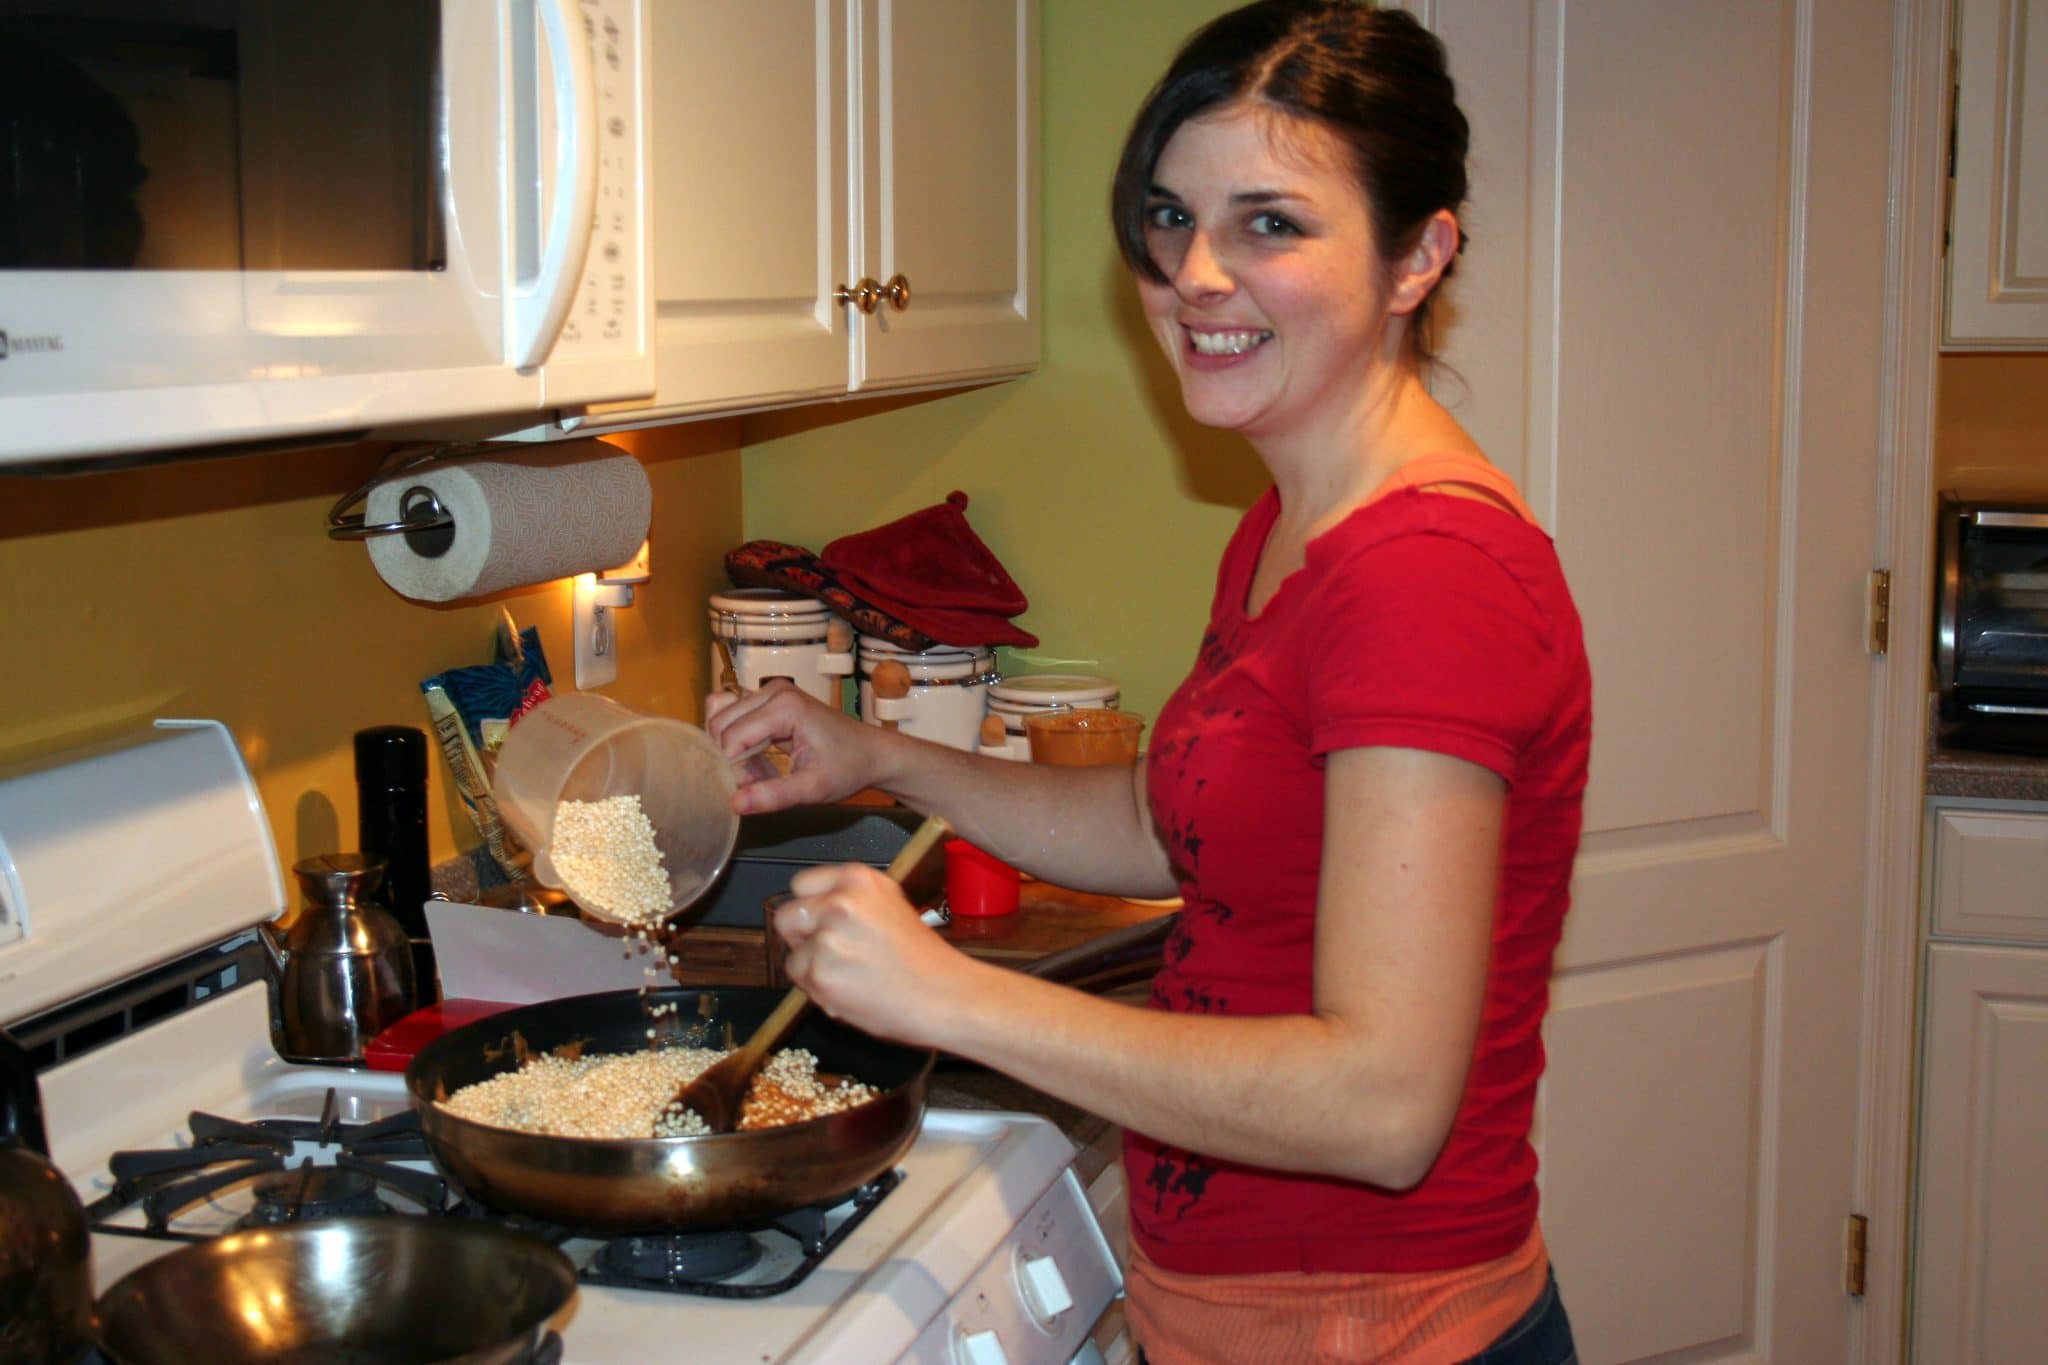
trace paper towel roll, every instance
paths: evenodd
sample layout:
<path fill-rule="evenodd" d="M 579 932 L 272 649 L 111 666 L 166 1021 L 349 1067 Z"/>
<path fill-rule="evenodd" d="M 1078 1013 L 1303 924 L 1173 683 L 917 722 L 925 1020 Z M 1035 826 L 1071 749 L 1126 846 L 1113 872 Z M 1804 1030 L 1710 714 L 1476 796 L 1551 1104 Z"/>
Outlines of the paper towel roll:
<path fill-rule="evenodd" d="M 579 440 L 510 453 L 497 452 L 398 474 L 370 490 L 364 516 L 369 524 L 397 522 L 403 493 L 413 487 L 428 487 L 454 520 L 453 539 L 445 553 L 430 557 L 414 547 L 441 533 L 376 535 L 367 540 L 373 566 L 388 585 L 410 599 L 438 602 L 474 597 L 570 575 L 613 567 L 629 561 L 647 535 L 651 514 L 652 491 L 644 470 L 635 457 L 597 440 Z"/>

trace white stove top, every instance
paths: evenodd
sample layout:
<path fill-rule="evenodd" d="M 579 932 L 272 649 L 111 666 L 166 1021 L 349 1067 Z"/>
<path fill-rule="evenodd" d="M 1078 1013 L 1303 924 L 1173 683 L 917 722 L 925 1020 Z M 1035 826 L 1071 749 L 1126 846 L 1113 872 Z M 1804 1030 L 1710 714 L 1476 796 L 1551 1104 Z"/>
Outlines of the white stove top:
<path fill-rule="evenodd" d="M 558 1322 L 568 1365 L 668 1359 L 685 1343 L 691 1360 L 762 1362 L 1066 1362 L 1084 1350 L 1091 1327 L 1121 1287 L 1115 1261 L 1072 1171 L 1073 1147 L 1052 1123 L 1024 1114 L 932 1110 L 898 1169 L 902 1179 L 807 1277 L 784 1293 L 761 1299 L 727 1299 L 583 1285 Z M 41 1080 L 53 1155 L 88 1204 L 112 1188 L 107 1162 L 115 1150 L 189 1146 L 188 1115 L 195 1110 L 235 1120 L 320 1117 L 330 1088 L 344 1122 L 369 1122 L 404 1110 L 409 1102 L 398 1074 L 286 1065 L 269 1048 L 264 991 L 247 986 L 51 1070 Z M 179 1243 L 102 1232 L 93 1238 L 96 1290 Z M 246 1187 L 237 1187 L 180 1214 L 172 1227 L 194 1233 L 225 1232 L 252 1204 Z M 113 1221 L 140 1227 L 140 1213 L 123 1213 Z"/>

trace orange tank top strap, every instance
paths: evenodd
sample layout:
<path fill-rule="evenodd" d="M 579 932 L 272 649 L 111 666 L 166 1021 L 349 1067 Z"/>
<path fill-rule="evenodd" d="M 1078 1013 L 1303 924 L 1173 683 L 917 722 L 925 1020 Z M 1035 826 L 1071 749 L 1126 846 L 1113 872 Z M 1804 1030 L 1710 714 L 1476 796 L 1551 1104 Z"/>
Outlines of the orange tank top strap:
<path fill-rule="evenodd" d="M 1401 466 L 1367 498 L 1366 505 L 1397 492 L 1444 484 L 1456 484 L 1479 491 L 1531 525 L 1540 526 L 1537 518 L 1522 498 L 1511 479 L 1494 465 L 1475 453 L 1449 451 L 1423 454 Z"/>

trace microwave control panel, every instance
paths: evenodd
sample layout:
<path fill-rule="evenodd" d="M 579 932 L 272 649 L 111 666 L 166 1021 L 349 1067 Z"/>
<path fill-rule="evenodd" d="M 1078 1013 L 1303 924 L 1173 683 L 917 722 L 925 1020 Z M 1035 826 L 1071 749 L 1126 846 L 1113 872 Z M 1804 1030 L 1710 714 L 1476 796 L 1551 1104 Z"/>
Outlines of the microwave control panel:
<path fill-rule="evenodd" d="M 643 0 L 578 0 L 595 70 L 598 117 L 598 169 L 593 228 L 583 273 L 569 313 L 547 361 L 549 403 L 575 400 L 575 362 L 611 362 L 621 358 L 647 357 L 650 392 L 652 383 L 648 333 L 651 305 L 645 234 L 648 99 L 646 90 Z"/>

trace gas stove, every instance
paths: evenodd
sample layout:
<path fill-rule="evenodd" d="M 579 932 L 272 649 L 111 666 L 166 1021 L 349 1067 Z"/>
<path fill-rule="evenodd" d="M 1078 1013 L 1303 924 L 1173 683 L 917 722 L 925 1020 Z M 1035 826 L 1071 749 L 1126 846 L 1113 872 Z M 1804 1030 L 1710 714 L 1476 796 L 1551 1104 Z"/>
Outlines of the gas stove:
<path fill-rule="evenodd" d="M 325 1090 L 317 1116 L 298 1116 L 294 1104 L 263 1103 L 260 1117 L 239 1120 L 194 1110 L 183 1132 L 167 1145 L 114 1152 L 106 1161 L 106 1191 L 84 1209 L 94 1231 L 111 1236 L 186 1243 L 242 1231 L 344 1218 L 419 1217 L 492 1222 L 527 1233 L 565 1252 L 583 1284 L 723 1298 L 763 1298 L 785 1293 L 818 1267 L 903 1178 L 891 1169 L 843 1198 L 743 1225 L 671 1233 L 595 1234 L 495 1210 L 462 1194 L 436 1170 L 417 1110 L 408 1103 L 371 1120 L 343 1117 L 347 1113 L 390 1111 L 389 1084 L 362 1085 L 354 1075 Z"/>
<path fill-rule="evenodd" d="M 1054 1125 L 1034 1115 L 933 1109 L 897 1167 L 835 1205 L 676 1243 L 656 1238 L 615 1239 L 509 1219 L 558 1246 L 578 1270 L 579 1290 L 556 1322 L 550 1347 L 568 1365 L 664 1359 L 687 1341 L 690 1359 L 717 1362 L 1062 1362 L 1103 1359 L 1088 1336 L 1121 1287 L 1117 1261 L 1072 1167 L 1074 1147 Z M 21 831 L 22 792 L 0 789 L 0 875 L 9 876 L 22 942 L 0 945 L 0 1020 L 42 1028 L 42 1096 L 53 1161 L 71 1180 L 91 1218 L 95 1293 L 152 1259 L 238 1229 L 326 1216 L 502 1219 L 444 1179 L 425 1152 L 401 1075 L 284 1063 L 270 1045 L 268 1003 L 246 927 L 282 907 L 281 877 L 272 902 L 233 916 L 212 904 L 199 918 L 237 919 L 244 933 L 178 956 L 189 979 L 178 987 L 176 962 L 150 961 L 123 1004 L 124 975 L 108 980 L 104 966 L 74 976 L 77 1000 L 116 1000 L 55 1029 L 68 1004 L 39 970 L 36 1011 L 18 1010 L 24 942 L 48 960 L 93 961 L 50 940 L 90 928 L 58 910 L 37 831 Z M 195 743 L 189 730 L 171 742 L 196 762 L 191 782 L 214 787 L 230 745 Z M 117 865 L 93 854 L 91 822 L 65 836 L 87 870 Z M 181 923 L 195 909 L 170 896 L 152 910 L 150 924 Z M 265 848 L 241 850 L 251 868 L 270 860 L 267 828 L 254 808 Z M 234 804 L 256 799 L 237 756 L 231 764 L 245 788 Z M 133 788 L 131 763 L 104 776 Z M 133 938 L 111 957 L 134 968 Z M 162 798 L 177 805 L 180 783 L 170 782 Z M 133 809 L 121 836 L 136 838 Z"/>

